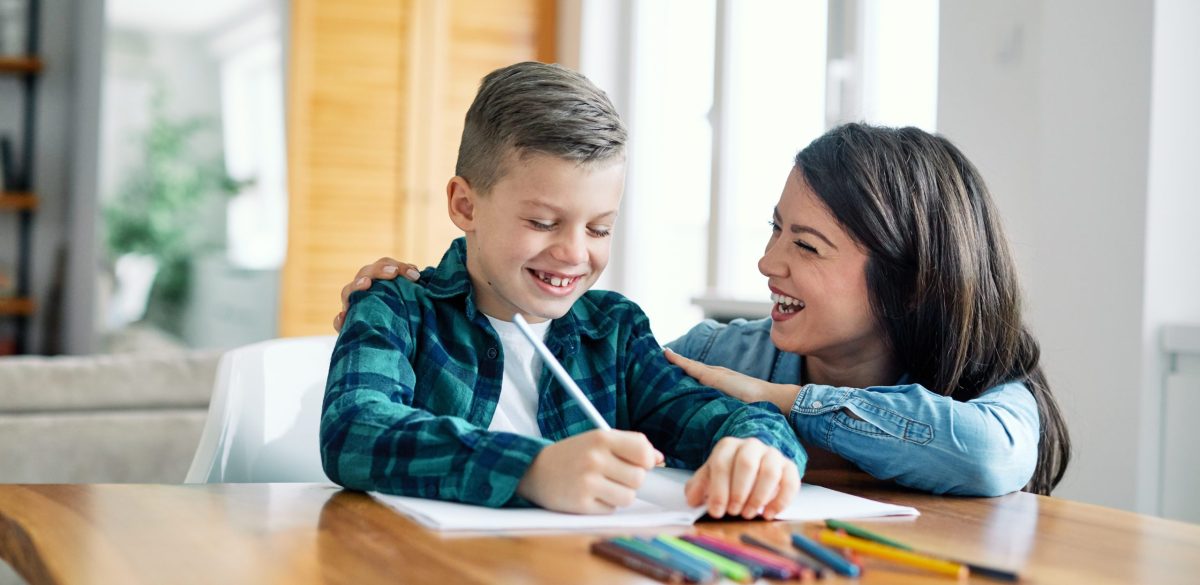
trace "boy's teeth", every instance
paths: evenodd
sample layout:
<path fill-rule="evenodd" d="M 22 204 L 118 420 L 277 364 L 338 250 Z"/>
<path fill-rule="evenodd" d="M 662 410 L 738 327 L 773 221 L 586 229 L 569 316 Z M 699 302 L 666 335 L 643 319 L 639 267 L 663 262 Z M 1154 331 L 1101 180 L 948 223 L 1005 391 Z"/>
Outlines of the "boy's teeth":
<path fill-rule="evenodd" d="M 556 287 L 561 287 L 569 285 L 574 279 L 569 277 L 567 278 L 563 278 L 549 275 L 543 272 L 538 271 L 536 274 L 542 281 Z"/>

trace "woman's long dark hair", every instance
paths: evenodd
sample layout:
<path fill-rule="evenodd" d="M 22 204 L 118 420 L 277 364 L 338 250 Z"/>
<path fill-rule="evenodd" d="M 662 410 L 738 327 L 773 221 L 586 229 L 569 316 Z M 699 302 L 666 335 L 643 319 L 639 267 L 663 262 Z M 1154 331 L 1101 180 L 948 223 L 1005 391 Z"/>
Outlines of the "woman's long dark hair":
<path fill-rule="evenodd" d="M 1037 467 L 1025 491 L 1048 495 L 1062 478 L 1070 458 L 1070 441 L 1064 417 L 1050 390 L 1041 365 L 1039 345 L 1023 321 L 1017 276 L 993 201 L 978 171 L 950 141 L 916 128 L 888 128 L 849 123 L 831 130 L 797 154 L 794 162 L 815 193 L 869 255 L 866 277 L 874 312 L 884 328 L 900 367 L 925 388 L 964 402 L 1001 383 L 1021 380 L 1029 389 L 1037 402 L 1041 423 Z"/>

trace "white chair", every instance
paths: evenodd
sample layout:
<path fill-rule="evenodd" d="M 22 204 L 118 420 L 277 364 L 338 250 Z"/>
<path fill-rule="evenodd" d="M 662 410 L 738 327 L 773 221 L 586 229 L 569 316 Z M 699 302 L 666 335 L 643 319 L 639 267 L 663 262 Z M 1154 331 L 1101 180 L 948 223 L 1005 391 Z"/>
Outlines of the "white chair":
<path fill-rule="evenodd" d="M 199 483 L 329 482 L 321 466 L 318 441 L 320 413 L 335 335 L 271 340 L 231 350 L 221 358 L 203 433 L 185 482 Z"/>

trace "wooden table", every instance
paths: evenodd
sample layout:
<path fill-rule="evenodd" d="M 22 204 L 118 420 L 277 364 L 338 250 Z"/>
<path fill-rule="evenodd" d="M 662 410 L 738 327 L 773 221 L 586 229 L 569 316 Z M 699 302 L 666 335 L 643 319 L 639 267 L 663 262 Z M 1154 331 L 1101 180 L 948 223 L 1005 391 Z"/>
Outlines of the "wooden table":
<path fill-rule="evenodd" d="M 33 583 L 347 583 L 433 583 L 439 585 L 470 583 L 640 583 L 649 581 L 635 573 L 588 554 L 587 547 L 600 533 L 562 535 L 452 536 L 425 530 L 362 494 L 318 484 L 106 485 L 0 485 L 0 555 Z M 1164 520 L 1090 505 L 1020 493 L 992 499 L 945 498 L 913 493 L 847 472 L 815 472 L 805 481 L 889 502 L 914 506 L 923 513 L 919 518 L 864 521 L 860 524 L 920 548 L 985 564 L 1020 570 L 1024 583 L 1195 583 L 1200 581 L 1200 526 Z M 814 529 L 811 525 L 757 522 L 704 521 L 689 529 L 626 531 L 621 533 L 695 532 L 731 536 L 746 532 L 786 547 L 789 530 Z M 953 582 L 944 578 L 868 560 L 862 583 Z M 975 576 L 970 582 L 989 583 Z"/>

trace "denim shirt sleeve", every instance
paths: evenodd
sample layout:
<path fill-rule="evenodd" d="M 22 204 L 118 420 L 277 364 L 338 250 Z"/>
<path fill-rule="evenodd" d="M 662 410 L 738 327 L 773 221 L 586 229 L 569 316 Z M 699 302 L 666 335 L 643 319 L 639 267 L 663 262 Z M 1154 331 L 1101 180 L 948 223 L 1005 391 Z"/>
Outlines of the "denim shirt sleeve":
<path fill-rule="evenodd" d="M 1036 467 L 1040 421 L 1035 399 L 1025 385 L 1015 382 L 993 387 L 975 399 L 963 402 L 931 392 L 917 384 L 859 389 L 808 384 L 801 389 L 788 418 L 802 442 L 824 448 L 851 461 L 875 477 L 892 480 L 906 486 L 939 494 L 974 496 L 996 496 L 1021 489 L 1029 481 Z M 844 410 L 851 411 L 863 420 L 850 417 Z"/>

